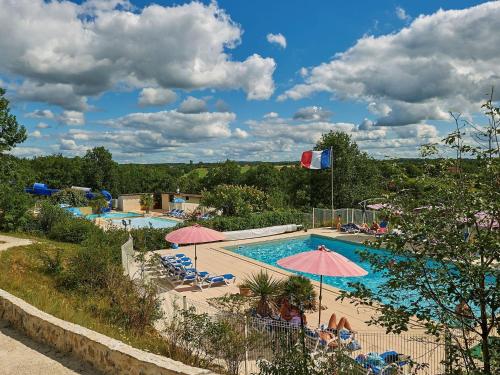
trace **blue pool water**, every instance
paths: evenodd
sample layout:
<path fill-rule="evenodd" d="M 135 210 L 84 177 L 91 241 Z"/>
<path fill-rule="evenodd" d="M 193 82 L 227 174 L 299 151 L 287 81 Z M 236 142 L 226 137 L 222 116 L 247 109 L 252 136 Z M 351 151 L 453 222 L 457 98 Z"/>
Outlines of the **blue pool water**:
<path fill-rule="evenodd" d="M 150 225 L 154 228 L 168 228 L 176 226 L 180 222 L 164 218 L 148 217 L 131 217 L 133 218 L 126 218 L 127 224 L 130 219 L 130 224 L 132 228 L 145 228 L 150 227 Z M 122 220 L 117 218 L 116 220 L 112 220 L 113 224 L 120 228 L 123 227 Z"/>
<path fill-rule="evenodd" d="M 227 249 L 242 255 L 279 268 L 285 269 L 277 265 L 277 261 L 282 258 L 306 251 L 316 249 L 320 245 L 324 245 L 329 249 L 337 252 L 349 259 L 368 271 L 368 275 L 361 277 L 323 277 L 324 283 L 343 290 L 352 290 L 348 284 L 352 282 L 360 282 L 370 289 L 376 291 L 382 284 L 386 280 L 383 273 L 373 271 L 368 261 L 363 261 L 356 252 L 358 250 L 368 250 L 371 252 L 383 254 L 388 252 L 382 250 L 369 248 L 361 244 L 357 244 L 336 240 L 322 236 L 311 235 L 291 239 L 263 242 L 239 246 L 225 247 Z M 311 279 L 319 281 L 320 277 L 317 275 L 295 272 Z"/>
<path fill-rule="evenodd" d="M 277 264 L 277 260 L 302 252 L 315 249 L 320 245 L 324 245 L 329 249 L 337 252 L 356 263 L 368 272 L 368 276 L 360 277 L 323 277 L 323 282 L 343 290 L 350 290 L 348 283 L 359 281 L 368 286 L 375 287 L 379 286 L 383 281 L 383 275 L 378 273 L 372 272 L 369 262 L 361 260 L 355 250 L 367 249 L 367 247 L 360 244 L 356 244 L 314 235 L 290 239 L 261 242 L 247 245 L 230 247 L 225 248 L 236 253 L 262 262 L 276 267 L 285 269 Z M 297 272 L 296 273 L 304 275 L 312 279 L 319 281 L 319 276 Z M 378 252 L 382 252 L 383 250 L 370 249 L 371 251 Z"/>
<path fill-rule="evenodd" d="M 86 216 L 86 218 L 92 220 L 96 218 L 107 218 L 111 219 L 116 218 L 123 218 L 136 217 L 140 216 L 139 214 L 131 212 L 107 212 L 109 213 L 99 214 L 91 214 Z"/>

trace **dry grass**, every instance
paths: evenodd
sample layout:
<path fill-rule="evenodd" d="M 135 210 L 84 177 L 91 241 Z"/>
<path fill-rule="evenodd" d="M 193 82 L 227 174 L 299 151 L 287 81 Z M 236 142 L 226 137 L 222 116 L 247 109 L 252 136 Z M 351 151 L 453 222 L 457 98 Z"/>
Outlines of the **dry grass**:
<path fill-rule="evenodd" d="M 34 239 L 38 242 L 32 245 L 15 247 L 0 253 L 0 288 L 22 299 L 43 311 L 64 320 L 75 323 L 124 342 L 137 348 L 160 354 L 166 354 L 166 347 L 164 341 L 156 331 L 147 332 L 139 336 L 107 321 L 106 317 L 97 312 L 103 310 L 110 301 L 98 295 L 89 295 L 61 290 L 57 287 L 55 278 L 44 273 L 38 254 L 41 250 L 55 253 L 58 249 L 62 251 L 63 260 L 67 260 L 70 255 L 77 249 L 79 245 L 51 241 L 41 238 L 34 238 L 30 235 L 21 237 Z"/>

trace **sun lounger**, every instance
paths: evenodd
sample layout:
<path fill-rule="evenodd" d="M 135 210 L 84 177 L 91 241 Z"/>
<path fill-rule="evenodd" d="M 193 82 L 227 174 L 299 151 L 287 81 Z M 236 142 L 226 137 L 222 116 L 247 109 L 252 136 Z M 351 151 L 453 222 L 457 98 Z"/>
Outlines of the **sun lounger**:
<path fill-rule="evenodd" d="M 369 353 L 365 355 L 361 354 L 356 357 L 356 362 L 361 365 L 372 373 L 376 375 L 397 374 L 402 373 L 402 369 L 405 365 L 409 363 L 410 359 L 408 356 L 400 354 L 395 351 L 389 351 L 379 354 L 375 352 Z"/>
<path fill-rule="evenodd" d="M 207 275 L 202 281 L 201 286 L 206 285 L 208 285 L 209 288 L 215 285 L 223 284 L 227 286 L 229 286 L 231 282 L 235 282 L 236 277 L 234 275 L 230 274 L 225 274 L 223 275 L 213 276 Z"/>

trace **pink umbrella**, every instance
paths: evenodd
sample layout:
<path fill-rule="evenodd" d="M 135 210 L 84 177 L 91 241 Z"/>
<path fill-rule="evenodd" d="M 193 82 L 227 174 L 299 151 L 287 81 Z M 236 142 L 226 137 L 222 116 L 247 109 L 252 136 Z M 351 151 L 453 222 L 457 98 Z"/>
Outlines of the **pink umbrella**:
<path fill-rule="evenodd" d="M 342 255 L 327 249 L 322 245 L 316 250 L 303 252 L 298 254 L 281 259 L 277 263 L 282 267 L 293 270 L 308 273 L 320 275 L 319 315 L 319 321 L 318 325 L 321 324 L 321 309 L 323 276 L 353 277 L 360 276 L 364 276 L 368 274 L 364 269 Z"/>
<path fill-rule="evenodd" d="M 220 241 L 225 239 L 222 233 L 196 224 L 196 225 L 181 228 L 167 234 L 165 238 L 168 242 L 180 244 L 195 244 L 195 270 L 197 270 L 197 257 L 196 244 L 201 243 L 206 243 Z"/>

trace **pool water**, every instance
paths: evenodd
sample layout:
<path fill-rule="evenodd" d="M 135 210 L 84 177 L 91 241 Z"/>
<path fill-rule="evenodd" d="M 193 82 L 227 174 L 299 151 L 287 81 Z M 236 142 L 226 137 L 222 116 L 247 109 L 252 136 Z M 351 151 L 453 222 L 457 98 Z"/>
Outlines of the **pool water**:
<path fill-rule="evenodd" d="M 92 220 L 98 218 L 106 218 L 110 219 L 117 218 L 121 218 L 138 217 L 142 215 L 136 213 L 130 212 L 107 212 L 109 213 L 99 214 L 91 214 L 86 216 L 86 218 Z"/>
<path fill-rule="evenodd" d="M 370 289 L 375 291 L 387 280 L 383 273 L 373 271 L 368 261 L 362 260 L 356 251 L 363 250 L 367 250 L 373 253 L 387 254 L 387 251 L 377 249 L 369 248 L 361 244 L 357 244 L 314 235 L 282 240 L 270 241 L 238 246 L 227 247 L 225 248 L 236 253 L 282 269 L 286 269 L 277 264 L 277 260 L 305 251 L 317 249 L 318 245 L 324 245 L 329 249 L 337 252 L 356 263 L 368 272 L 368 275 L 361 277 L 335 277 L 323 276 L 324 283 L 342 290 L 352 291 L 348 284 L 354 282 L 360 282 Z M 304 273 L 293 271 L 297 274 L 303 275 L 318 282 L 321 278 L 317 275 Z M 407 294 L 404 298 L 408 298 Z"/>
<path fill-rule="evenodd" d="M 135 229 L 142 228 L 147 228 L 151 226 L 154 228 L 168 228 L 176 226 L 180 222 L 178 221 L 172 220 L 164 218 L 150 217 L 134 217 L 125 219 L 128 226 L 130 221 L 130 226 Z M 115 219 L 117 220 L 112 220 L 113 224 L 119 228 L 123 228 L 122 219 Z"/>

